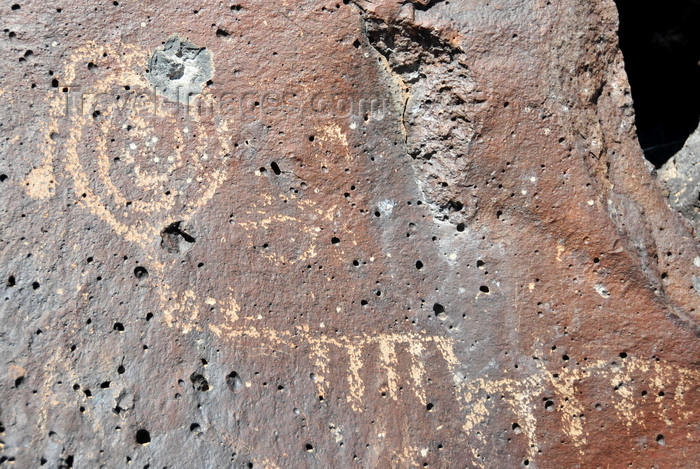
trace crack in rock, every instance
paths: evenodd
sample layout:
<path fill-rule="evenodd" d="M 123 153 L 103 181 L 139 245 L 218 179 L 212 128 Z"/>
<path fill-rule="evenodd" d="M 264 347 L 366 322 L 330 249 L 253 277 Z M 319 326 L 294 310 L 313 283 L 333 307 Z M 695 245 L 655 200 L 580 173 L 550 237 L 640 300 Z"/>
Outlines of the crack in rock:
<path fill-rule="evenodd" d="M 367 13 L 364 19 L 364 34 L 370 46 L 384 58 L 387 71 L 404 93 L 396 99 L 403 101 L 402 127 L 405 134 L 406 153 L 411 157 L 418 184 L 437 221 L 448 221 L 457 225 L 466 223 L 476 215 L 478 204 L 474 187 L 465 182 L 464 175 L 473 162 L 472 145 L 479 132 L 478 115 L 485 100 L 467 64 L 467 57 L 463 52 L 436 35 L 429 29 L 405 22 L 398 24 L 388 22 Z"/>

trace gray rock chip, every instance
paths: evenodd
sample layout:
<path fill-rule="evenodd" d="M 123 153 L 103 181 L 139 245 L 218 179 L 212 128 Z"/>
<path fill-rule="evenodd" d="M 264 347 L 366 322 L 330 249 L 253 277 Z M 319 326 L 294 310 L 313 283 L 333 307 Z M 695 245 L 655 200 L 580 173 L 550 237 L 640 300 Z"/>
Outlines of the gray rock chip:
<path fill-rule="evenodd" d="M 669 199 L 670 205 L 692 222 L 697 236 L 700 232 L 700 126 L 687 140 L 683 148 L 666 163 L 658 172 L 659 177 L 664 183 L 670 192 Z"/>
<path fill-rule="evenodd" d="M 211 52 L 203 47 L 198 47 L 187 39 L 176 36 L 171 36 L 164 45 L 155 50 L 149 62 L 149 69 L 148 80 L 155 89 L 157 93 L 174 102 L 179 101 L 185 104 L 191 96 L 201 93 L 203 84 L 213 77 L 214 71 Z"/>

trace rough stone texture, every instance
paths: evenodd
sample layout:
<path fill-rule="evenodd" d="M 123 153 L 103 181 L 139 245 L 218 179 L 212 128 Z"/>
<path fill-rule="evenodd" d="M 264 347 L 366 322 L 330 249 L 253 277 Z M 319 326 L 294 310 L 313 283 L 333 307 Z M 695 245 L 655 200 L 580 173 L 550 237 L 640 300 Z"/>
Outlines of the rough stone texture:
<path fill-rule="evenodd" d="M 154 52 L 148 65 L 148 79 L 155 92 L 167 98 L 171 101 L 187 103 L 187 98 L 201 93 L 202 87 L 213 75 L 211 54 L 205 47 L 198 47 L 190 42 L 174 36 L 166 41 L 164 45 Z"/>
<path fill-rule="evenodd" d="M 700 459 L 698 295 L 692 280 L 700 273 L 699 249 L 686 221 L 668 205 L 636 142 L 630 94 L 616 37 L 617 15 L 612 0 L 301 1 L 279 2 L 241 0 L 236 2 L 25 2 L 4 5 L 0 97 L 2 101 L 0 266 L 5 284 L 1 311 L 0 462 L 18 467 L 336 467 L 692 467 Z M 173 39 L 210 55 L 212 76 L 182 104 L 152 91 L 149 61 Z"/>
<path fill-rule="evenodd" d="M 692 223 L 696 236 L 700 236 L 700 127 L 687 139 L 683 148 L 666 163 L 659 171 L 659 176 L 664 182 L 669 191 L 669 199 L 671 207 L 677 210 L 687 218 Z"/>

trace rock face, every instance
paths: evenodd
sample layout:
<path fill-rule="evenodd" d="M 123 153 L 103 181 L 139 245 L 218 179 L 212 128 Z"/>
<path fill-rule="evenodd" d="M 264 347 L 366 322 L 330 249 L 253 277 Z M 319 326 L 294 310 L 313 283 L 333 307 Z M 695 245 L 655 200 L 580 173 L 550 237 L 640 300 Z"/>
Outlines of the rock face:
<path fill-rule="evenodd" d="M 612 0 L 317 1 L 277 2 L 243 0 L 233 3 L 65 2 L 59 9 L 36 1 L 3 6 L 2 134 L 0 263 L 4 285 L 0 327 L 3 373 L 0 383 L 1 462 L 21 467 L 342 467 L 685 467 L 700 459 L 698 335 L 700 252 L 688 224 L 667 203 L 636 142 L 631 98 L 617 41 L 617 14 Z"/>
<path fill-rule="evenodd" d="M 700 127 L 687 139 L 683 148 L 666 163 L 659 171 L 659 176 L 664 182 L 670 193 L 669 198 L 671 207 L 677 210 L 691 222 L 696 235 L 700 235 Z"/>

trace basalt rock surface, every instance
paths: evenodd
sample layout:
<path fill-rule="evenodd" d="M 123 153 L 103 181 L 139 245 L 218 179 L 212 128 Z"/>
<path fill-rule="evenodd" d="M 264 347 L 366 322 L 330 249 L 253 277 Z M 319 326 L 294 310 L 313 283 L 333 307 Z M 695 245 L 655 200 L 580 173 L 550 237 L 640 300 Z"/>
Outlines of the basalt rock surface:
<path fill-rule="evenodd" d="M 669 202 L 672 207 L 680 212 L 683 216 L 689 220 L 695 230 L 696 236 L 700 236 L 700 127 L 687 139 L 683 148 L 661 167 L 659 171 L 659 178 L 663 181 L 669 192 Z"/>
<path fill-rule="evenodd" d="M 691 224 L 671 207 L 637 143 L 631 97 L 617 38 L 618 17 L 612 0 L 447 0 L 166 2 L 82 1 L 52 3 L 19 0 L 2 5 L 0 163 L 0 269 L 3 291 L 0 314 L 0 466 L 29 467 L 421 467 L 692 467 L 700 458 L 699 291 L 700 255 Z"/>

